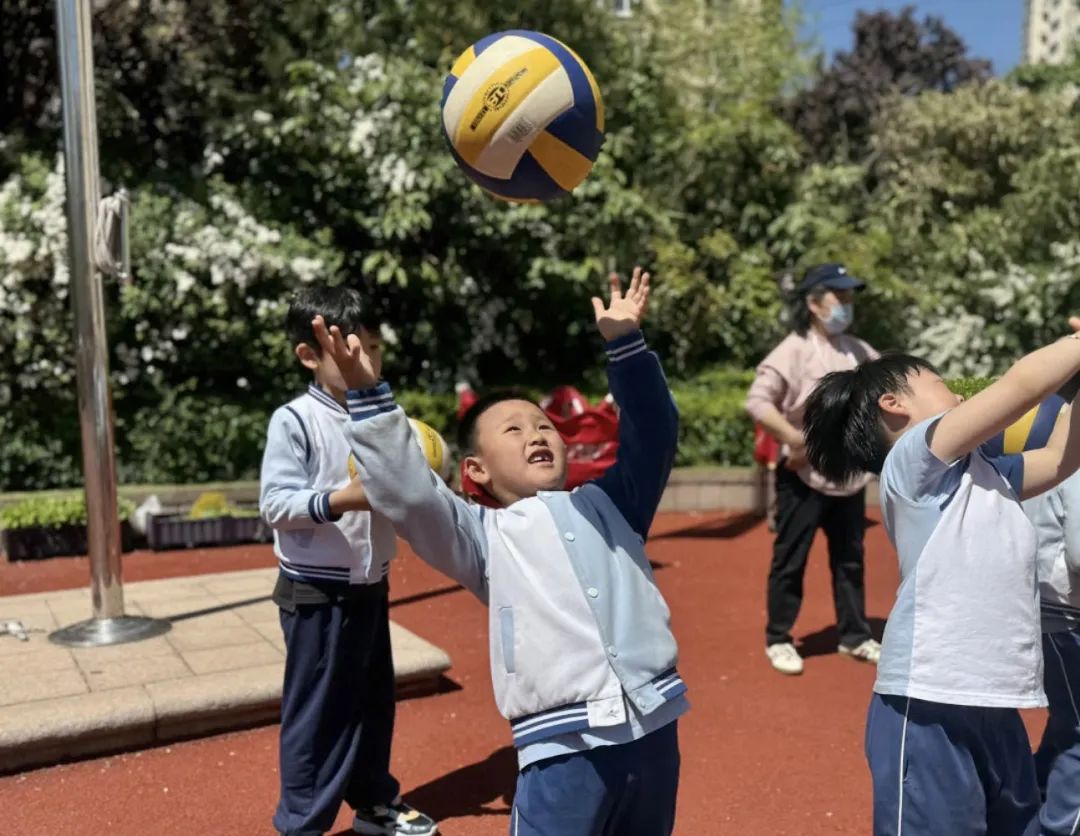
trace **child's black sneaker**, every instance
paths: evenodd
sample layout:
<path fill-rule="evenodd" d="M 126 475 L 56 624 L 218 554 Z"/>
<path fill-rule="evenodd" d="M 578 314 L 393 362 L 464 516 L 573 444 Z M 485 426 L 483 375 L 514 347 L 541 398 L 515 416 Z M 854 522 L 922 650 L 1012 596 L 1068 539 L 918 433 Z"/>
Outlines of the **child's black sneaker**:
<path fill-rule="evenodd" d="M 438 831 L 436 821 L 416 810 L 402 800 L 399 796 L 387 805 L 378 805 L 374 807 L 357 810 L 353 825 L 353 832 L 370 836 L 434 836 Z"/>

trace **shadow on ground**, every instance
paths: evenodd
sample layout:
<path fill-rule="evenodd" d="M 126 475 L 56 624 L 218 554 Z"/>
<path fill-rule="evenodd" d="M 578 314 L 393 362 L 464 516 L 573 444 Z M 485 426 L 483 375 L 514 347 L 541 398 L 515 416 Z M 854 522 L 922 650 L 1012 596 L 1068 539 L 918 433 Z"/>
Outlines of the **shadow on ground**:
<path fill-rule="evenodd" d="M 478 816 L 507 816 L 506 807 L 511 807 L 517 773 L 517 754 L 512 746 L 506 746 L 494 751 L 484 760 L 461 767 L 407 793 L 405 800 L 417 809 L 439 821 L 456 818 Z M 347 836 L 352 833 L 352 829 L 343 829 L 333 836 Z M 501 806 L 494 808 L 490 806 L 497 803 Z"/>
<path fill-rule="evenodd" d="M 807 635 L 799 640 L 798 648 L 800 655 L 805 658 L 835 654 L 839 643 L 839 635 L 835 626 L 831 626 Z M 880 641 L 885 627 L 885 619 L 870 617 L 869 620 L 872 633 L 875 639 Z"/>

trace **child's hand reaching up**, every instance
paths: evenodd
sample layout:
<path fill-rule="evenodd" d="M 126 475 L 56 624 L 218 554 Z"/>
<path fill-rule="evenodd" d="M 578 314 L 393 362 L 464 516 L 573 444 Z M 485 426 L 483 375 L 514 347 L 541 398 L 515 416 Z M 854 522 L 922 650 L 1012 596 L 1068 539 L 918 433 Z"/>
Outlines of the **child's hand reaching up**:
<path fill-rule="evenodd" d="M 311 321 L 315 336 L 324 354 L 330 357 L 337 366 L 347 386 L 355 390 L 366 389 L 377 386 L 381 372 L 381 358 L 367 353 L 360 338 L 353 333 L 343 337 L 339 328 L 335 325 L 328 330 L 324 318 L 320 314 Z"/>
<path fill-rule="evenodd" d="M 648 305 L 650 274 L 642 271 L 641 267 L 634 267 L 629 289 L 623 293 L 619 276 L 613 272 L 610 277 L 610 303 L 606 307 L 600 298 L 593 296 L 592 301 L 598 329 L 605 340 L 609 342 L 639 329 Z"/>

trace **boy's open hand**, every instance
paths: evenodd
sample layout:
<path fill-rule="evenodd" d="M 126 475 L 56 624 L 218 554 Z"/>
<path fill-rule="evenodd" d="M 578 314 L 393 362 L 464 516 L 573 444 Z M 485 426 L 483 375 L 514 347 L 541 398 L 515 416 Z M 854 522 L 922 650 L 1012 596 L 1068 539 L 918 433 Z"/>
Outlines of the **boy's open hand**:
<path fill-rule="evenodd" d="M 339 328 L 335 325 L 328 330 L 324 318 L 320 314 L 311 321 L 315 336 L 324 354 L 330 357 L 337 366 L 347 386 L 351 389 L 366 389 L 377 386 L 381 372 L 381 358 L 373 357 L 367 353 L 360 338 L 354 334 L 343 337 Z"/>
<path fill-rule="evenodd" d="M 332 492 L 330 496 L 331 513 L 338 514 L 355 511 L 370 511 L 371 507 L 359 477 L 353 477 L 345 487 Z"/>
<path fill-rule="evenodd" d="M 623 293 L 619 276 L 613 272 L 610 276 L 610 302 L 607 308 L 599 297 L 593 297 L 592 301 L 598 329 L 606 341 L 611 341 L 639 329 L 648 305 L 650 274 L 642 271 L 642 267 L 634 267 L 629 289 Z"/>

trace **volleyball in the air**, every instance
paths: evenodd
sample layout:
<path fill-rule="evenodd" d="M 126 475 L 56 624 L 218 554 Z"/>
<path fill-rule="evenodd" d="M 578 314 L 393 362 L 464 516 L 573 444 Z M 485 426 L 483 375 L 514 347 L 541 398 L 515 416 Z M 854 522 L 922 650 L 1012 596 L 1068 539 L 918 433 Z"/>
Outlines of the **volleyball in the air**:
<path fill-rule="evenodd" d="M 984 452 L 991 457 L 1012 454 L 1017 454 L 1046 447 L 1065 401 L 1061 396 L 1054 394 L 1033 408 L 1003 431 L 986 442 L 983 446 Z"/>
<path fill-rule="evenodd" d="M 453 465 L 447 444 L 440 434 L 433 428 L 427 424 L 417 419 L 409 418 L 410 423 L 414 438 L 424 455 L 430 468 L 445 481 L 449 481 L 453 471 Z M 350 454 L 347 465 L 348 474 L 350 478 L 356 478 L 358 474 L 354 457 Z"/>
<path fill-rule="evenodd" d="M 453 156 L 467 176 L 494 196 L 511 202 L 533 203 L 551 200 L 573 190 L 589 174 L 604 141 L 604 111 L 600 91 L 588 67 L 567 45 L 547 35 L 522 29 L 491 34 L 468 48 L 454 64 L 444 84 L 442 103 L 443 128 Z"/>
<path fill-rule="evenodd" d="M 448 481 L 452 475 L 453 465 L 447 444 L 440 434 L 433 428 L 427 424 L 416 419 L 409 418 L 414 436 L 432 470 L 441 477 L 444 481 Z"/>

